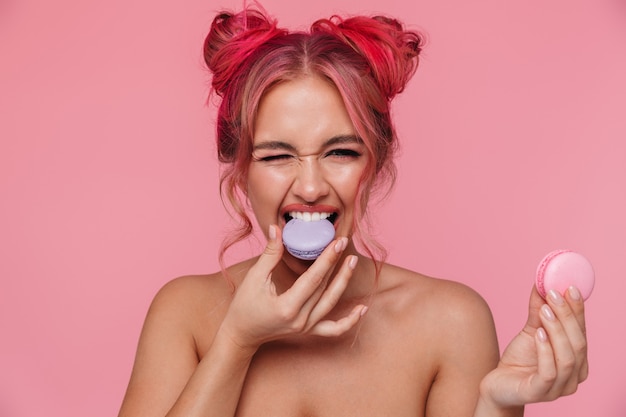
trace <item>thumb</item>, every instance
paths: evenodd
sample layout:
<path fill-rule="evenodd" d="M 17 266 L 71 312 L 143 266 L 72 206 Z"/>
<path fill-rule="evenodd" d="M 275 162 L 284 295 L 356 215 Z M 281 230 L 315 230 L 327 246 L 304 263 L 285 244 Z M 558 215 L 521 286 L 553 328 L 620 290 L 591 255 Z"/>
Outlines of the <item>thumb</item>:
<path fill-rule="evenodd" d="M 268 275 L 273 270 L 280 260 L 282 256 L 284 248 L 282 242 L 282 234 L 280 229 L 275 225 L 273 224 L 269 226 L 268 235 L 268 242 L 254 267 Z"/>
<path fill-rule="evenodd" d="M 536 286 L 534 285 L 530 295 L 528 317 L 526 325 L 531 328 L 536 329 L 542 326 L 540 317 L 539 316 L 541 307 L 546 303 L 537 290 Z"/>

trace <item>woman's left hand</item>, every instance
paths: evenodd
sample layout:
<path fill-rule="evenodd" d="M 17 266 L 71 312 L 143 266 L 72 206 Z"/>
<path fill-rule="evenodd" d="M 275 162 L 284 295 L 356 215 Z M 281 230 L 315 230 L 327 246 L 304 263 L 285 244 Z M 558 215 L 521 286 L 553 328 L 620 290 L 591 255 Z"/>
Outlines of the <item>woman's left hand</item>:
<path fill-rule="evenodd" d="M 550 291 L 545 301 L 533 287 L 530 300 L 528 321 L 521 332 L 516 336 L 506 348 L 496 369 L 487 375 L 481 385 L 481 397 L 499 408 L 517 407 L 529 403 L 549 401 L 575 392 L 579 384 L 588 377 L 587 343 L 585 325 L 584 303 L 577 288 L 570 288 L 563 297 L 555 291 Z"/>

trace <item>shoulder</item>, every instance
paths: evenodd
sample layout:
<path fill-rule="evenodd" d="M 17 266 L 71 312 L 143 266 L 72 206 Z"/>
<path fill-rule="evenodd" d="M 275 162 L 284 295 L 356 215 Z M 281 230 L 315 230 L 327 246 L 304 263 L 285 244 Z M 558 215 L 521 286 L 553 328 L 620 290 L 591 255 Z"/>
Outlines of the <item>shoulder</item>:
<path fill-rule="evenodd" d="M 160 307 L 170 307 L 183 304 L 189 308 L 200 305 L 213 305 L 221 300 L 225 297 L 231 297 L 236 287 L 246 274 L 251 265 L 253 260 L 248 260 L 232 266 L 227 269 L 226 273 L 220 271 L 212 274 L 196 275 L 187 275 L 178 277 L 171 280 L 161 287 L 155 296 L 151 308 Z"/>
<path fill-rule="evenodd" d="M 431 277 L 391 265 L 385 265 L 381 274 L 381 301 L 385 307 L 396 311 L 394 319 L 402 322 L 406 331 L 417 335 L 415 342 L 423 341 L 425 336 L 442 356 L 457 355 L 459 349 L 479 351 L 493 359 L 498 350 L 494 321 L 488 304 L 480 294 L 469 286 L 459 282 L 440 278 Z"/>
<path fill-rule="evenodd" d="M 146 346 L 162 345 L 164 343 L 176 343 L 188 346 L 195 350 L 195 341 L 199 318 L 206 315 L 203 311 L 205 305 L 217 305 L 217 300 L 228 296 L 227 284 L 219 274 L 197 275 L 182 276 L 171 280 L 161 287 L 152 300 L 146 316 L 141 338 Z"/>
<path fill-rule="evenodd" d="M 401 301 L 406 301 L 406 308 L 415 309 L 416 314 L 435 314 L 438 318 L 437 322 L 444 320 L 450 324 L 456 323 L 461 324 L 473 319 L 481 319 L 491 320 L 491 312 L 484 298 L 477 292 L 466 284 L 441 278 L 432 277 L 392 265 L 387 264 L 383 268 L 381 275 L 381 291 L 393 293 L 394 298 L 399 297 Z"/>
<path fill-rule="evenodd" d="M 394 318 L 403 322 L 403 329 L 407 340 L 420 355 L 425 349 L 436 373 L 437 388 L 432 392 L 445 393 L 442 398 L 448 398 L 451 393 L 472 385 L 476 386 L 485 374 L 496 366 L 499 356 L 499 351 L 494 323 L 489 306 L 481 295 L 469 286 L 459 282 L 427 276 L 411 271 L 393 266 L 385 266 L 384 270 L 389 275 L 381 276 L 387 283 L 392 282 L 386 304 L 398 298 L 403 306 Z"/>
<path fill-rule="evenodd" d="M 166 307 L 181 304 L 191 307 L 199 303 L 204 302 L 208 298 L 229 293 L 229 284 L 227 279 L 220 273 L 200 275 L 190 275 L 182 276 L 172 279 L 161 287 L 154 297 L 151 308 L 155 308 Z"/>
<path fill-rule="evenodd" d="M 157 293 L 153 299 L 147 314 L 140 337 L 132 373 L 123 407 L 125 413 L 132 414 L 139 408 L 169 408 L 194 372 L 203 354 L 210 346 L 232 297 L 233 291 L 232 287 L 222 273 L 206 275 L 193 275 L 178 277 L 166 283 Z M 230 274 L 237 279 L 238 275 L 234 273 Z M 154 398 L 160 398 L 155 403 Z"/>
<path fill-rule="evenodd" d="M 149 309 L 147 320 L 160 322 L 162 326 L 171 325 L 183 331 L 193 334 L 200 328 L 210 332 L 210 328 L 219 326 L 223 316 L 230 303 L 236 287 L 249 268 L 249 262 L 245 261 L 228 269 L 226 274 L 220 271 L 213 274 L 180 276 L 171 280 L 161 287 L 154 297 Z"/>
<path fill-rule="evenodd" d="M 171 280 L 161 287 L 154 297 L 148 311 L 148 318 L 175 319 L 182 320 L 193 317 L 198 314 L 203 305 L 209 304 L 213 304 L 220 298 L 228 295 L 228 282 L 219 274 L 211 274 L 209 275 L 191 275 L 178 277 Z"/>

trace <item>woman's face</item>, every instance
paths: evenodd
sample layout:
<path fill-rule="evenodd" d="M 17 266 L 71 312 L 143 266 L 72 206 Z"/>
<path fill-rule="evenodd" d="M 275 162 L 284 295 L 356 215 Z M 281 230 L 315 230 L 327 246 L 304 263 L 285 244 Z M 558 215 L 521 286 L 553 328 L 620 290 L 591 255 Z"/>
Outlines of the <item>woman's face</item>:
<path fill-rule="evenodd" d="M 293 212 L 310 213 L 314 220 L 319 214 L 323 217 L 329 214 L 336 230 L 336 236 L 350 236 L 354 215 L 354 205 L 361 177 L 369 161 L 366 147 L 357 136 L 339 92 L 331 83 L 312 75 L 278 84 L 268 91 L 260 102 L 254 127 L 253 152 L 248 174 L 247 195 L 260 227 L 266 234 L 271 223 L 283 228 Z"/>

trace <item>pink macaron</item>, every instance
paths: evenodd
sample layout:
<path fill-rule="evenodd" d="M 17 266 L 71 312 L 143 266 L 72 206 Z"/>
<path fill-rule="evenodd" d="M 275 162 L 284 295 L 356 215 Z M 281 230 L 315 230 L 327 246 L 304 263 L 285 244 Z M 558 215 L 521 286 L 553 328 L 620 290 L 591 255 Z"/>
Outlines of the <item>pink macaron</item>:
<path fill-rule="evenodd" d="M 571 285 L 576 287 L 580 292 L 584 300 L 588 299 L 592 292 L 595 282 L 595 276 L 593 268 L 589 260 L 580 254 L 570 250 L 555 250 L 546 255 L 540 263 L 537 269 L 536 280 L 536 287 L 540 295 L 545 298 L 547 293 L 552 289 L 563 295 Z"/>

